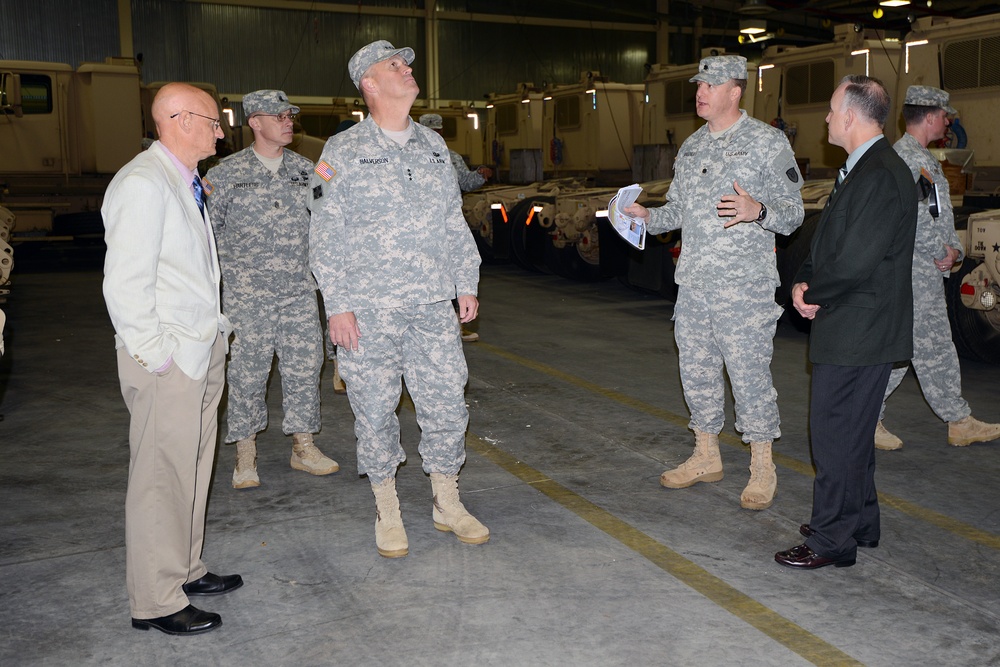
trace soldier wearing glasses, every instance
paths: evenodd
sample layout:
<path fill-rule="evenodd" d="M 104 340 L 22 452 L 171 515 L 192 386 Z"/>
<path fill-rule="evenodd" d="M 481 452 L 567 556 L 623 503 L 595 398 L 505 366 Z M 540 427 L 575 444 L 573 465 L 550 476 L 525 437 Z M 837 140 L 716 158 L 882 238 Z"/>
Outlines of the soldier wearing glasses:
<path fill-rule="evenodd" d="M 315 281 L 310 271 L 308 239 L 310 214 L 306 206 L 306 193 L 313 162 L 285 148 L 293 139 L 293 123 L 299 108 L 291 104 L 281 90 L 259 90 L 243 97 L 243 108 L 254 137 L 253 145 L 226 158 L 208 172 L 206 182 L 211 217 L 217 238 L 223 282 L 223 309 L 236 329 L 227 372 L 229 391 L 226 442 L 238 445 L 232 487 L 239 489 L 260 486 L 256 465 L 256 435 L 267 426 L 266 389 L 273 358 L 277 354 L 283 394 L 283 432 L 293 437 L 290 467 L 318 476 L 339 471 L 339 464 L 321 453 L 312 438 L 321 428 L 319 382 L 323 358 L 323 344 Z"/>

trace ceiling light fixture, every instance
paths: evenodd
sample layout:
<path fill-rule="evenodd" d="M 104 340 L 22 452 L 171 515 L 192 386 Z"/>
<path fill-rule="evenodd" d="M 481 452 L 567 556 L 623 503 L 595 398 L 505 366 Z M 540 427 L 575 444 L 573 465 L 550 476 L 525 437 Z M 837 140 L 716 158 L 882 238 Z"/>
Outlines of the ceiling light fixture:
<path fill-rule="evenodd" d="M 742 19 L 740 22 L 740 33 L 751 35 L 761 34 L 767 31 L 767 26 L 766 21 L 757 19 Z"/>
<path fill-rule="evenodd" d="M 885 7 L 897 7 L 906 6 L 910 4 L 910 0 L 881 0 L 879 4 Z"/>
<path fill-rule="evenodd" d="M 761 34 L 746 34 L 738 36 L 738 42 L 741 44 L 748 43 L 753 44 L 769 40 L 775 38 L 775 33 L 771 32 L 766 32 Z"/>

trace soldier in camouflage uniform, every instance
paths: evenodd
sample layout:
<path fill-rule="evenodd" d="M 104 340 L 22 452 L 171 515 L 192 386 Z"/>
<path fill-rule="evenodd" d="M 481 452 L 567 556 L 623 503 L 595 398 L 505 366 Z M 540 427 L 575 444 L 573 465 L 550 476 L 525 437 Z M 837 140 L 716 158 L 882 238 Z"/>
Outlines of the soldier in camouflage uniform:
<path fill-rule="evenodd" d="M 227 442 L 237 442 L 237 458 L 232 484 L 237 490 L 261 485 L 256 469 L 256 434 L 267 426 L 266 385 L 275 353 L 278 357 L 283 396 L 283 433 L 292 435 L 291 468 L 323 476 L 338 471 L 339 464 L 321 453 L 313 442 L 313 434 L 321 430 L 319 376 L 323 361 L 322 335 L 315 283 L 308 264 L 309 212 L 306 205 L 309 177 L 314 166 L 311 161 L 285 148 L 292 140 L 294 115 L 299 111 L 280 90 L 260 90 L 243 97 L 243 109 L 254 135 L 254 145 L 226 158 L 206 174 L 206 190 L 218 246 L 223 279 L 223 309 L 236 328 L 227 373 L 229 388 Z"/>
<path fill-rule="evenodd" d="M 948 444 L 959 446 L 1000 438 L 1000 424 L 983 423 L 971 416 L 971 409 L 961 395 L 961 378 L 959 361 L 951 336 L 942 275 L 964 259 L 964 250 L 955 231 L 953 210 L 948 183 L 939 162 L 926 148 L 928 144 L 943 138 L 949 123 L 948 116 L 958 112 L 949 105 L 950 95 L 944 90 L 927 86 L 909 86 L 902 111 L 907 131 L 894 145 L 894 149 L 909 167 L 917 184 L 918 197 L 917 228 L 913 259 L 912 284 L 914 299 L 913 357 L 911 361 L 925 398 L 937 416 L 948 423 Z M 875 447 L 885 450 L 899 450 L 904 443 L 881 424 L 885 406 L 884 401 L 875 435 Z M 896 389 L 907 372 L 908 366 L 892 369 L 885 395 L 885 400 Z"/>
<path fill-rule="evenodd" d="M 453 150 L 449 149 L 450 158 L 458 179 L 460 189 L 463 193 L 473 191 L 483 186 L 492 175 L 492 171 L 489 167 L 481 166 L 474 170 L 470 170 L 461 155 Z M 440 114 L 422 114 L 417 121 L 421 124 L 433 130 L 440 134 L 443 129 L 443 120 Z"/>
<path fill-rule="evenodd" d="M 365 100 L 371 114 L 351 130 L 329 138 L 310 181 L 311 218 L 310 239 L 311 265 L 324 297 L 332 340 L 339 348 L 340 367 L 354 414 L 359 474 L 368 475 L 376 501 L 375 537 L 378 552 L 384 557 L 404 557 L 409 551 L 395 487 L 396 469 L 405 459 L 396 411 L 404 378 L 413 401 L 422 434 L 419 448 L 424 470 L 430 475 L 434 494 L 432 516 L 435 529 L 454 532 L 460 541 L 473 544 L 487 542 L 490 532 L 460 503 L 457 477 L 465 459 L 464 437 L 469 417 L 463 394 L 468 372 L 459 336 L 460 323 L 476 318 L 479 254 L 462 212 L 459 189 L 443 138 L 410 120 L 408 113 L 419 91 L 409 66 L 415 56 L 412 48 L 397 49 L 382 39 L 362 48 L 349 60 L 349 74 Z M 458 296 L 459 317 L 450 302 Z"/>
<path fill-rule="evenodd" d="M 675 165 L 675 174 L 664 206 L 647 210 L 637 203 L 624 211 L 647 220 L 651 234 L 682 228 L 683 244 L 675 277 L 679 290 L 673 318 L 682 385 L 696 439 L 695 453 L 683 464 L 661 474 L 661 485 L 672 489 L 721 480 L 724 474 L 717 438 L 724 424 L 724 365 L 729 375 L 735 399 L 736 427 L 751 447 L 750 481 L 741 496 L 742 508 L 765 509 L 772 504 L 777 479 L 771 456 L 772 440 L 780 436 L 778 408 L 770 371 L 775 325 L 782 311 L 773 298 L 779 281 L 774 255 L 774 234 L 791 234 L 801 223 L 805 214 L 800 193 L 802 178 L 785 134 L 749 116 L 738 105 L 746 84 L 746 59 L 737 55 L 704 58 L 691 82 L 697 82 L 697 113 L 708 122 L 682 144 Z"/>
<path fill-rule="evenodd" d="M 449 149 L 450 158 L 456 174 L 460 189 L 463 193 L 473 191 L 481 187 L 492 175 L 492 171 L 489 167 L 481 166 L 474 171 L 468 168 L 462 156 L 454 150 Z M 419 117 L 418 122 L 443 136 L 443 118 L 438 114 L 424 114 Z M 479 334 L 463 326 L 461 330 L 461 337 L 464 342 L 474 342 L 479 340 Z"/>

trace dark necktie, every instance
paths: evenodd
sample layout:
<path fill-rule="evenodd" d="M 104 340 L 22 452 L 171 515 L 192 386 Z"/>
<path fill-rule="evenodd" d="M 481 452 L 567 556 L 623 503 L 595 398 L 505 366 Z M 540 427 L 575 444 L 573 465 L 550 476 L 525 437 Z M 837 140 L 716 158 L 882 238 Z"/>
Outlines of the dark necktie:
<path fill-rule="evenodd" d="M 846 178 L 848 171 L 847 171 L 846 163 L 839 169 L 837 178 L 833 189 L 831 193 L 831 197 L 837 190 Z"/>
<path fill-rule="evenodd" d="M 196 174 L 195 174 L 192 182 L 195 200 L 201 213 L 204 219 L 204 205 L 205 207 L 204 191 L 200 177 Z"/>

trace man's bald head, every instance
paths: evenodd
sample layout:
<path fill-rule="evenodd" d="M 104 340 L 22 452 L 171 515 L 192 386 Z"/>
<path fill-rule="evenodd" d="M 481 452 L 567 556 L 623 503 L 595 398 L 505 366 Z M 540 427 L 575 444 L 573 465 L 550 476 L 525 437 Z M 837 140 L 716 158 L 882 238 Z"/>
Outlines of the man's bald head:
<path fill-rule="evenodd" d="M 152 114 L 161 142 L 185 164 L 193 168 L 200 160 L 215 154 L 215 140 L 224 136 L 220 129 L 216 128 L 215 124 L 219 119 L 218 108 L 212 97 L 204 91 L 188 84 L 180 83 L 168 83 L 157 92 L 152 104 Z"/>

